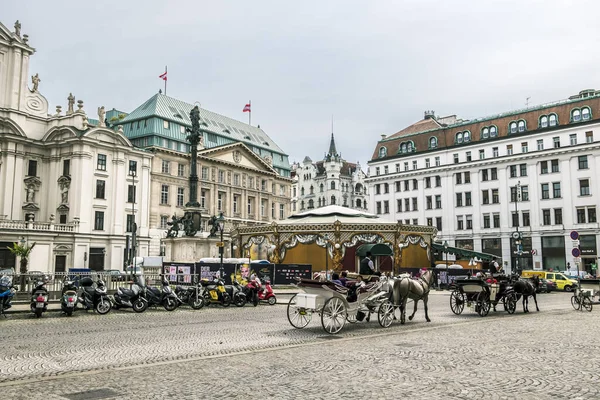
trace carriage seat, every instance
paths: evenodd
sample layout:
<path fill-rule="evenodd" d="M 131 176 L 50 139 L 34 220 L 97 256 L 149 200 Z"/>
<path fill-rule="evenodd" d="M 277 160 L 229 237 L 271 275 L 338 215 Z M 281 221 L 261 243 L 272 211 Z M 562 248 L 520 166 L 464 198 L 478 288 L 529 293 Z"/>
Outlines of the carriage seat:
<path fill-rule="evenodd" d="M 358 292 L 360 293 L 364 293 L 371 292 L 378 287 L 377 282 L 376 280 L 375 282 L 370 282 L 368 283 L 364 286 L 359 288 Z"/>

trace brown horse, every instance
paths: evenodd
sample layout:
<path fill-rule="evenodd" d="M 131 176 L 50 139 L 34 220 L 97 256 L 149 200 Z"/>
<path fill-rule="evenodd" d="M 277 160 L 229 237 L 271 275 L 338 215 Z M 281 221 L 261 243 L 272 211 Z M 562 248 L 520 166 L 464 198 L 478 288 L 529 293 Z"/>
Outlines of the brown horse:
<path fill-rule="evenodd" d="M 412 320 L 417 310 L 418 301 L 423 299 L 426 321 L 430 322 L 428 315 L 428 309 L 427 305 L 429 292 L 435 278 L 435 274 L 431 270 L 427 270 L 420 278 L 412 278 L 406 275 L 390 279 L 389 283 L 392 293 L 393 303 L 395 307 L 400 307 L 401 313 L 401 324 L 405 324 L 406 305 L 409 298 L 413 300 L 414 304 L 414 309 L 412 315 L 409 316 L 409 320 Z"/>

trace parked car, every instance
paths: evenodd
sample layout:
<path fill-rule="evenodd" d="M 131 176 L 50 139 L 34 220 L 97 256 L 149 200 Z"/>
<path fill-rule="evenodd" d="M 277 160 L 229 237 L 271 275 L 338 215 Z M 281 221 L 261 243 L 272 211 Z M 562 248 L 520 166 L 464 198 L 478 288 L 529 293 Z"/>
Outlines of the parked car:
<path fill-rule="evenodd" d="M 555 282 L 545 279 L 540 279 L 540 284 L 537 289 L 537 293 L 550 293 L 551 291 L 555 291 L 557 290 L 557 286 Z"/>

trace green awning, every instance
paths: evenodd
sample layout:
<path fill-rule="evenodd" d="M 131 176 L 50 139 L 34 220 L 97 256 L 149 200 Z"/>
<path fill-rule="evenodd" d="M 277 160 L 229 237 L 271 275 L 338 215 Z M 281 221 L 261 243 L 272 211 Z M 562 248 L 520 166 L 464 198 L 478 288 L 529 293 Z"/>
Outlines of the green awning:
<path fill-rule="evenodd" d="M 356 251 L 356 255 L 361 257 L 365 257 L 367 252 L 371 252 L 372 256 L 389 256 L 393 255 L 392 249 L 388 245 L 384 244 L 364 244 L 359 246 Z"/>
<path fill-rule="evenodd" d="M 432 249 L 439 252 L 453 254 L 459 257 L 470 258 L 476 258 L 480 259 L 484 261 L 490 261 L 494 258 L 498 258 L 496 255 L 492 254 L 478 252 L 470 250 L 453 247 L 448 246 L 445 248 L 443 244 L 433 243 L 432 245 Z"/>

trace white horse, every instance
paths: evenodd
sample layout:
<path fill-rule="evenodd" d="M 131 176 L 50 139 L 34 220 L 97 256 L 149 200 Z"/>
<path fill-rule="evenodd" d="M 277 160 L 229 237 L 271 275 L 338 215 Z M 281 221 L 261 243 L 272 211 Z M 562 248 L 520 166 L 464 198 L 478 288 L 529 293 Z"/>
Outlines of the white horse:
<path fill-rule="evenodd" d="M 412 315 L 409 316 L 409 320 L 412 320 L 417 310 L 418 301 L 423 299 L 426 321 L 430 322 L 428 315 L 428 309 L 427 304 L 429 291 L 434 282 L 435 276 L 432 270 L 427 270 L 418 278 L 412 278 L 407 273 L 395 278 L 391 278 L 389 284 L 391 289 L 394 307 L 400 307 L 401 313 L 401 324 L 405 323 L 406 304 L 409 298 L 413 300 L 414 304 L 414 309 Z"/>

